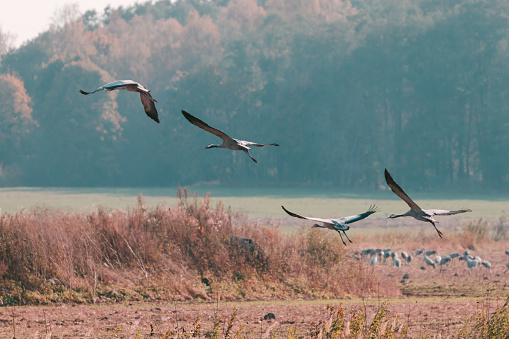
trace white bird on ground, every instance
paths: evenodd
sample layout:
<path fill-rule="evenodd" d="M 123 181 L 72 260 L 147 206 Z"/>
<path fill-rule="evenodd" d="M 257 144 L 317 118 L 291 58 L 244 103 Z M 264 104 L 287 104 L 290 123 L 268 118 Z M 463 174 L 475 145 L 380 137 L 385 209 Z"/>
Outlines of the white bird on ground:
<path fill-rule="evenodd" d="M 454 252 L 450 254 L 449 255 L 450 259 L 451 257 L 451 264 L 454 264 L 453 258 L 454 259 L 460 256 L 461 255 L 457 252 Z"/>
<path fill-rule="evenodd" d="M 478 261 L 474 259 L 475 260 L 470 259 L 469 256 L 466 256 L 465 258 L 467 265 L 467 266 L 469 269 L 469 274 L 471 274 L 472 269 L 478 266 L 479 264 L 479 262 Z"/>
<path fill-rule="evenodd" d="M 391 251 L 390 249 L 386 249 L 385 251 L 384 249 L 383 256 L 383 261 L 385 265 L 387 259 L 391 256 Z"/>
<path fill-rule="evenodd" d="M 344 217 L 333 219 L 316 218 L 310 217 L 305 217 L 294 213 L 289 211 L 283 206 L 281 206 L 284 211 L 291 216 L 294 217 L 318 222 L 323 223 L 323 225 L 315 224 L 311 227 L 325 228 L 337 231 L 339 234 L 344 245 L 346 245 L 342 237 L 341 232 L 343 232 L 347 239 L 352 243 L 345 231 L 351 229 L 347 225 L 363 219 L 378 211 L 378 207 L 372 204 L 367 211 L 363 213 L 357 215 Z M 375 258 L 377 256 L 376 251 L 374 251 Z"/>
<path fill-rule="evenodd" d="M 399 257 L 395 257 L 393 258 L 394 264 L 398 269 L 401 265 L 401 259 L 397 258 Z"/>
<path fill-rule="evenodd" d="M 401 257 L 406 260 L 406 259 L 408 256 L 408 255 L 405 251 L 401 251 Z"/>
<path fill-rule="evenodd" d="M 376 253 L 375 255 L 373 255 L 370 261 L 370 263 L 372 266 L 376 265 L 377 261 L 378 261 Z"/>
<path fill-rule="evenodd" d="M 140 93 L 141 101 L 144 107 L 145 112 L 150 118 L 159 123 L 158 113 L 154 103 L 158 101 L 152 98 L 150 91 L 140 84 L 134 81 L 130 80 L 120 80 L 110 83 L 106 84 L 102 86 L 91 92 L 86 92 L 80 89 L 79 92 L 82 94 L 87 95 L 95 93 L 100 91 L 127 90 L 132 92 L 136 92 Z"/>
<path fill-rule="evenodd" d="M 440 232 L 434 223 L 439 223 L 432 216 L 447 215 L 451 215 L 472 211 L 469 209 L 463 209 L 454 211 L 444 210 L 424 210 L 419 207 L 416 203 L 412 201 L 409 197 L 403 190 L 393 179 L 386 168 L 385 171 L 385 178 L 388 185 L 395 194 L 407 203 L 410 208 L 408 212 L 399 215 L 393 214 L 388 217 L 391 218 L 396 218 L 401 217 L 410 216 L 418 220 L 428 222 L 432 224 L 440 237 L 444 237 L 441 231 Z"/>
<path fill-rule="evenodd" d="M 232 150 L 239 150 L 243 151 L 257 164 L 257 160 L 248 152 L 253 147 L 274 146 L 278 146 L 280 145 L 275 143 L 267 144 L 261 144 L 253 142 L 240 140 L 229 137 L 227 134 L 210 126 L 201 120 L 197 118 L 183 110 L 182 109 L 182 113 L 187 120 L 194 125 L 206 131 L 215 135 L 223 140 L 221 144 L 217 145 L 213 144 L 206 145 L 205 149 L 216 148 L 224 148 Z"/>
<path fill-rule="evenodd" d="M 431 258 L 430 258 L 425 254 L 424 253 L 423 259 L 426 263 L 428 265 L 433 266 L 433 268 L 435 268 L 435 264 Z"/>
<path fill-rule="evenodd" d="M 442 258 L 438 253 L 435 257 L 435 259 L 434 259 L 436 263 L 440 263 L 440 262 Z"/>
<path fill-rule="evenodd" d="M 481 263 L 486 269 L 488 271 L 491 273 L 492 273 L 491 268 L 491 263 L 488 261 L 482 261 Z"/>
<path fill-rule="evenodd" d="M 398 255 L 396 251 L 392 251 L 391 254 L 391 256 L 393 260 L 393 264 L 395 264 L 395 260 L 398 259 Z"/>
<path fill-rule="evenodd" d="M 443 265 L 448 265 L 451 261 L 452 259 L 448 256 L 444 256 L 444 258 L 443 256 L 439 262 L 440 266 L 440 273 L 442 270 Z"/>

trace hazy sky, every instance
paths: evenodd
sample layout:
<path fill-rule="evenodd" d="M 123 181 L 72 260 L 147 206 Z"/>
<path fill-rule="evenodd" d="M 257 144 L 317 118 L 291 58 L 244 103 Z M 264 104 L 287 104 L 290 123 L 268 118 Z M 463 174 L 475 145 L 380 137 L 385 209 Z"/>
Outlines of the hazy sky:
<path fill-rule="evenodd" d="M 15 46 L 17 47 L 27 40 L 35 37 L 40 33 L 48 29 L 52 18 L 56 10 L 66 4 L 79 4 L 79 8 L 82 13 L 93 8 L 102 14 L 104 8 L 109 5 L 115 8 L 120 6 L 127 7 L 137 3 L 143 3 L 147 0 L 55 0 L 18 0 L 4 1 L 2 0 L 0 6 L 0 27 L 3 31 L 16 35 Z"/>

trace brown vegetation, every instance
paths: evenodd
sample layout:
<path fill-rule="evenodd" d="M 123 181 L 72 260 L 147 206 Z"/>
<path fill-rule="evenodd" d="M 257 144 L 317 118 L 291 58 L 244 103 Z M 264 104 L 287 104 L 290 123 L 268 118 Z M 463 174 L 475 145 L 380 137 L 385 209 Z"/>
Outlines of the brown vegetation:
<path fill-rule="evenodd" d="M 233 304 L 162 302 L 118 304 L 93 306 L 78 305 L 6 307 L 0 309 L 0 337 L 38 338 L 43 337 L 144 338 L 307 338 L 418 338 L 439 336 L 450 338 L 506 338 L 509 319 L 509 305 L 503 301 L 497 302 L 454 301 L 444 302 L 429 302 L 425 300 L 411 300 L 393 303 L 376 302 L 372 300 L 365 303 L 339 304 L 332 301 L 330 305 L 306 303 L 237 303 Z"/>
<path fill-rule="evenodd" d="M 190 197 L 184 188 L 178 194 L 178 206 L 170 209 L 166 205 L 147 210 L 140 194 L 137 206 L 127 210 L 100 208 L 89 213 L 77 213 L 39 207 L 28 211 L 1 215 L 0 222 L 0 273 L 2 278 L 0 296 L 5 307 L 0 313 L 0 335 L 37 336 L 42 334 L 102 337 L 228 337 L 311 337 L 417 337 L 430 334 L 446 334 L 455 337 L 495 337 L 505 335 L 508 318 L 507 305 L 501 306 L 508 290 L 503 273 L 507 257 L 501 249 L 505 248 L 504 219 L 493 225 L 481 220 L 465 224 L 460 232 L 448 232 L 445 239 L 421 234 L 393 233 L 356 235 L 354 243 L 344 247 L 334 232 L 305 228 L 292 235 L 283 234 L 275 227 L 264 227 L 257 222 L 223 209 L 222 203 L 211 209 L 209 197 Z M 382 244 L 408 251 L 424 247 L 441 251 L 469 249 L 494 263 L 492 275 L 481 268 L 469 274 L 461 261 L 443 269 L 423 268 L 417 257 L 410 267 L 403 265 L 399 270 L 389 264 L 372 266 L 364 262 L 349 259 L 353 250 Z M 342 298 L 349 306 L 324 307 L 321 303 L 278 303 L 277 299 L 317 299 Z M 126 301 L 104 306 L 83 307 L 76 304 L 115 302 Z M 28 304 L 54 304 L 46 308 L 16 307 Z M 402 295 L 385 306 L 379 298 Z M 273 322 L 262 319 L 270 311 L 278 316 Z M 349 305 L 349 299 L 356 296 L 362 298 Z M 262 300 L 257 303 L 243 303 L 249 300 Z M 407 273 L 410 278 L 400 280 Z"/>
<path fill-rule="evenodd" d="M 140 194 L 138 206 L 128 210 L 106 210 L 101 208 L 89 213 L 73 213 L 40 207 L 14 214 L 5 214 L 0 219 L 0 247 L 2 286 L 0 296 L 5 304 L 40 304 L 65 301 L 88 303 L 99 301 L 174 299 L 232 300 L 275 299 L 288 297 L 311 298 L 323 298 L 368 295 L 375 292 L 387 295 L 398 295 L 400 290 L 393 284 L 380 284 L 381 279 L 369 268 L 348 258 L 345 247 L 327 232 L 313 231 L 287 235 L 272 227 L 266 227 L 225 210 L 221 204 L 211 209 L 208 195 L 201 199 L 189 197 L 185 189 L 179 190 L 179 204 L 175 209 L 162 206 L 147 211 Z M 238 243 L 232 237 L 251 239 L 249 244 Z"/>

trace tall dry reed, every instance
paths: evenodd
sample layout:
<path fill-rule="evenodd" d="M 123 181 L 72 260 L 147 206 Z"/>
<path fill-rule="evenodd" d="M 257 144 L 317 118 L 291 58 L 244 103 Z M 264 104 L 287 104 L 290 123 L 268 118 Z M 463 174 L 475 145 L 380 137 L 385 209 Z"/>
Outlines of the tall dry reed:
<path fill-rule="evenodd" d="M 196 196 L 190 197 L 186 189 L 180 188 L 178 195 L 178 206 L 170 209 L 166 205 L 147 210 L 140 194 L 137 206 L 127 210 L 99 208 L 89 213 L 73 213 L 40 207 L 14 214 L 3 214 L 0 219 L 0 271 L 3 287 L 0 291 L 0 296 L 6 304 L 45 303 L 55 301 L 93 302 L 97 301 L 157 298 L 201 299 L 266 299 L 292 296 L 307 297 L 335 297 L 349 295 L 367 295 L 376 293 L 397 294 L 398 289 L 387 282 L 385 291 L 380 291 L 381 279 L 359 264 L 347 259 L 345 247 L 328 233 L 318 230 L 287 235 L 272 227 L 265 227 L 242 216 L 233 214 L 220 203 L 211 209 L 209 196 L 200 199 Z"/>

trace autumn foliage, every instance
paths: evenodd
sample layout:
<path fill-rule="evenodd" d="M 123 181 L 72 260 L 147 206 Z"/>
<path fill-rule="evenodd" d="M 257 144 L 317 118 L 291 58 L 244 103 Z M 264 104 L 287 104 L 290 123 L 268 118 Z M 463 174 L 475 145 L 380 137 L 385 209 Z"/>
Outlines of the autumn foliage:
<path fill-rule="evenodd" d="M 397 1 L 301 0 L 183 0 L 147 2 L 133 6 L 81 13 L 76 5 L 65 6 L 56 12 L 50 29 L 18 48 L 9 50 L 9 36 L 0 33 L 0 46 L 2 83 L 0 97 L 8 98 L 0 119 L 19 115 L 13 127 L 1 126 L 0 152 L 2 168 L 1 183 L 12 186 L 169 186 L 215 181 L 227 186 L 282 186 L 331 187 L 344 190 L 377 190 L 385 186 L 382 173 L 386 167 L 399 169 L 398 176 L 414 190 L 506 191 L 509 186 L 507 147 L 508 104 L 506 96 L 509 22 L 504 14 L 509 10 L 507 1 L 414 1 L 401 4 Z M 211 125 L 248 140 L 280 143 L 280 150 L 257 149 L 259 164 L 255 167 L 248 158 L 234 152 L 199 151 L 214 138 L 192 129 L 179 113 L 183 108 Z M 125 91 L 83 97 L 77 90 L 90 90 L 117 79 L 132 79 L 148 87 L 156 101 L 162 124 L 156 125 L 144 115 L 137 96 Z M 22 145 L 15 150 L 8 142 L 18 139 Z"/>

